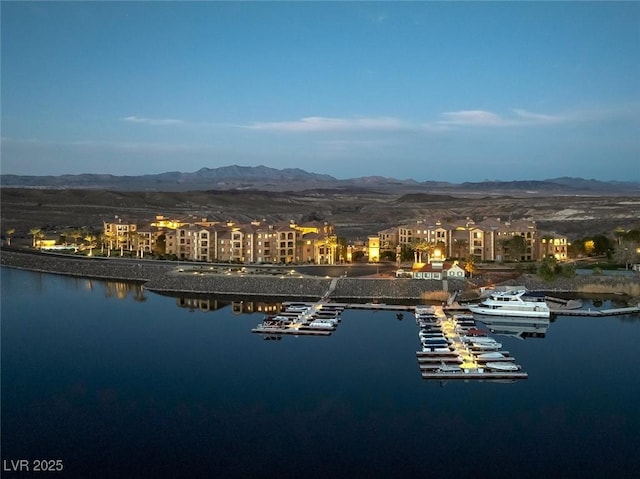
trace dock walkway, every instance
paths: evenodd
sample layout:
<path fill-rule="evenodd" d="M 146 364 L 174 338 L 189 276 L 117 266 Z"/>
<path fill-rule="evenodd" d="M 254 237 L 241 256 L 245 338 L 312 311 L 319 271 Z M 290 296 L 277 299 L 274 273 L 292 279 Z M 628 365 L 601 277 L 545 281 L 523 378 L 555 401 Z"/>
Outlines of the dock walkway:
<path fill-rule="evenodd" d="M 580 309 L 575 310 L 556 308 L 550 308 L 552 314 L 567 316 L 578 316 L 601 317 L 621 315 L 640 313 L 640 307 L 628 307 L 624 308 L 620 308 L 599 310 L 586 309 L 588 310 Z"/>
<path fill-rule="evenodd" d="M 438 322 L 429 327 L 429 331 L 439 330 L 449 343 L 449 351 L 443 352 L 421 350 L 416 352 L 419 368 L 423 379 L 448 380 L 506 380 L 513 381 L 528 378 L 528 374 L 520 369 L 508 370 L 496 369 L 497 365 L 493 367 L 487 363 L 500 363 L 507 367 L 515 363 L 515 358 L 507 351 L 495 351 L 500 354 L 498 358 L 488 358 L 482 356 L 487 350 L 477 350 L 468 342 L 467 333 L 472 328 L 477 329 L 473 320 L 466 319 L 459 322 L 455 315 L 447 316 L 441 306 L 435 306 L 434 311 L 434 317 L 439 318 Z M 501 344 L 496 344 L 498 350 Z"/>

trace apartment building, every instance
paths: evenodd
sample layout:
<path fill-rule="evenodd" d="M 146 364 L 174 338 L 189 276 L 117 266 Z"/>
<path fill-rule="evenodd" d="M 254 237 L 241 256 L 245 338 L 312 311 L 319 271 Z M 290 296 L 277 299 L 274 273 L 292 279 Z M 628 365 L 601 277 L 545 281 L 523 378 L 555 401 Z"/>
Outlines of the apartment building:
<path fill-rule="evenodd" d="M 121 249 L 132 250 L 135 240 L 134 235 L 137 230 L 137 223 L 134 221 L 125 219 L 116 215 L 113 222 L 103 221 L 103 243 L 110 249 Z"/>
<path fill-rule="evenodd" d="M 539 236 L 540 236 L 537 246 L 536 256 L 539 258 L 543 258 L 550 255 L 554 256 L 557 260 L 562 261 L 568 259 L 568 249 L 569 243 L 567 237 L 553 232 L 540 232 Z"/>
<path fill-rule="evenodd" d="M 156 246 L 160 235 L 164 235 L 165 253 L 176 256 L 181 259 L 209 262 L 219 261 L 224 262 L 276 264 L 301 263 L 334 264 L 336 260 L 337 239 L 332 225 L 317 222 L 299 225 L 292 221 L 273 224 L 256 221 L 246 224 L 237 224 L 231 221 L 224 223 L 202 220 L 188 222 L 158 217 L 163 219 L 137 229 L 139 234 L 138 243 L 143 252 L 152 252 Z"/>
<path fill-rule="evenodd" d="M 466 219 L 443 221 L 436 219 L 426 219 L 384 230 L 378 233 L 381 251 L 395 251 L 397 246 L 415 247 L 418 243 L 424 243 L 442 250 L 447 257 L 460 258 L 472 256 L 481 261 L 502 261 L 511 260 L 526 261 L 540 259 L 542 254 L 537 247 L 537 233 L 535 221 L 528 220 L 503 221 L 499 218 L 485 218 L 478 222 L 466 217 Z"/>

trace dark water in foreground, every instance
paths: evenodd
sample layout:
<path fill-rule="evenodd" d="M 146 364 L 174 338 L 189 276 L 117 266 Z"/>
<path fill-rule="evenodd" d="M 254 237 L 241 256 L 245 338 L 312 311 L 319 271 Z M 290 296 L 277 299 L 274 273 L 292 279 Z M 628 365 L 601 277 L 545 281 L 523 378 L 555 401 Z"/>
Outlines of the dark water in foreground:
<path fill-rule="evenodd" d="M 640 374 L 639 369 L 640 321 L 637 315 L 599 319 L 558 317 L 542 338 L 517 339 L 496 335 L 529 374 L 529 379 L 510 384 L 425 381 L 421 378 L 415 354 L 418 345 L 416 324 L 408 314 L 399 322 L 393 312 L 344 311 L 339 329 L 331 337 L 286 337 L 279 341 L 266 341 L 249 331 L 261 320 L 262 314 L 234 314 L 229 306 L 209 312 L 176 307 L 176 299 L 144 292 L 144 297 L 105 283 L 2 268 L 2 460 L 62 459 L 65 470 L 43 477 L 95 477 L 128 478 L 163 477 L 480 477 L 635 477 L 640 468 Z M 3 477 L 33 477 L 11 473 L 4 470 Z"/>

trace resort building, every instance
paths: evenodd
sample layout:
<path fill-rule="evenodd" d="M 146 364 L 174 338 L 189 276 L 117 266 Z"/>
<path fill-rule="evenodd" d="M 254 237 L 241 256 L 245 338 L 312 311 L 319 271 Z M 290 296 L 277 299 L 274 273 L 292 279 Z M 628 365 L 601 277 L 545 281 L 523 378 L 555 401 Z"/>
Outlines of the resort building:
<path fill-rule="evenodd" d="M 124 250 L 133 250 L 134 236 L 137 230 L 137 223 L 131 220 L 127 220 L 115 215 L 114 222 L 103 221 L 103 240 L 109 250 L 117 249 Z"/>
<path fill-rule="evenodd" d="M 540 238 L 537 244 L 537 251 L 536 255 L 538 260 L 551 255 L 559 261 L 564 261 L 568 259 L 568 249 L 569 243 L 567 237 L 556 233 L 549 232 L 539 233 Z"/>
<path fill-rule="evenodd" d="M 479 222 L 467 218 L 463 220 L 454 220 L 445 222 L 435 219 L 426 219 L 384 230 L 378 233 L 378 239 L 382 251 L 395 251 L 398 246 L 410 248 L 416 251 L 416 262 L 422 262 L 422 255 L 437 248 L 441 250 L 445 257 L 462 259 L 471 256 L 480 261 L 527 261 L 539 259 L 539 253 L 536 249 L 537 232 L 535 222 L 531 220 L 502 221 L 498 218 L 486 218 Z"/>
<path fill-rule="evenodd" d="M 154 222 L 138 227 L 135 222 L 121 223 L 105 223 L 105 238 L 114 238 L 114 247 L 122 247 L 141 255 L 158 251 L 186 260 L 209 262 L 256 263 L 279 264 L 302 263 L 335 264 L 337 254 L 337 238 L 332 225 L 321 222 L 310 223 L 299 225 L 292 221 L 275 224 L 266 224 L 258 220 L 247 224 L 238 224 L 232 221 L 224 222 L 209 221 L 205 218 L 190 221 L 186 219 L 176 220 L 158 216 Z"/>

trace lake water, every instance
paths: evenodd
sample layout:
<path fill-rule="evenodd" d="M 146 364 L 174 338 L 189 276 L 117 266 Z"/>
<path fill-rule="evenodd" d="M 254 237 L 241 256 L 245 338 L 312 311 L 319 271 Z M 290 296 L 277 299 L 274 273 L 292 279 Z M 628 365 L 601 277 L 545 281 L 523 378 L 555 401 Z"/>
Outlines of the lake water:
<path fill-rule="evenodd" d="M 262 320 L 262 313 L 238 314 L 230 304 L 208 312 L 178 305 L 179 300 L 142 291 L 137 287 L 2 268 L 2 460 L 63 460 L 63 473 L 49 473 L 46 477 L 110 478 L 349 477 L 446 477 L 635 477 L 640 468 L 640 426 L 639 317 L 581 318 L 557 317 L 542 338 L 518 339 L 496 335 L 530 377 L 510 384 L 422 380 L 414 351 L 418 348 L 417 327 L 409 314 L 400 322 L 393 312 L 344 311 L 340 327 L 330 337 L 285 337 L 279 341 L 267 341 L 249 331 Z M 263 306 L 245 302 L 241 307 L 258 309 Z M 28 477 L 6 472 L 2 477 Z"/>

